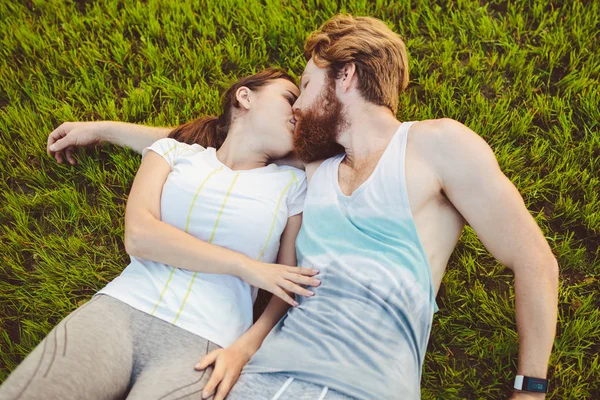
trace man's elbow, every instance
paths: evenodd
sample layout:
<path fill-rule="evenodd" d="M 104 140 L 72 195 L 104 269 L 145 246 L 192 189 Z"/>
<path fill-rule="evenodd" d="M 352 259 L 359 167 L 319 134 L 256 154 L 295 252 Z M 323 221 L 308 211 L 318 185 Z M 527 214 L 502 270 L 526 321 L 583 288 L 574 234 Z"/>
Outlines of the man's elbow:
<path fill-rule="evenodd" d="M 538 279 L 542 279 L 550 284 L 553 288 L 557 288 L 559 283 L 559 267 L 558 263 L 556 259 L 553 255 L 551 255 L 539 259 L 535 262 L 530 264 L 530 266 L 533 266 L 533 271 Z"/>
<path fill-rule="evenodd" d="M 517 261 L 513 264 L 512 268 L 516 276 L 522 275 L 525 276 L 530 276 L 534 273 L 536 277 L 541 275 L 557 286 L 558 285 L 559 275 L 559 266 L 557 261 L 553 254 L 549 254 L 541 257 L 537 256 L 533 258 L 524 259 Z"/>

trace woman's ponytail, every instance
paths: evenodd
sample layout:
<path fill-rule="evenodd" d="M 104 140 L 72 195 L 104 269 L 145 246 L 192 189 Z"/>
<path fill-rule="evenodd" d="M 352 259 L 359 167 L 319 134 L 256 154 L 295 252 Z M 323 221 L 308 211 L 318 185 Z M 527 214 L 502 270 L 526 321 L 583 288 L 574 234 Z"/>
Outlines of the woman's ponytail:
<path fill-rule="evenodd" d="M 169 133 L 169 137 L 188 144 L 198 144 L 204 147 L 213 147 L 218 149 L 223 143 L 227 135 L 228 127 L 223 126 L 222 119 L 214 116 L 205 116 L 179 126 Z"/>

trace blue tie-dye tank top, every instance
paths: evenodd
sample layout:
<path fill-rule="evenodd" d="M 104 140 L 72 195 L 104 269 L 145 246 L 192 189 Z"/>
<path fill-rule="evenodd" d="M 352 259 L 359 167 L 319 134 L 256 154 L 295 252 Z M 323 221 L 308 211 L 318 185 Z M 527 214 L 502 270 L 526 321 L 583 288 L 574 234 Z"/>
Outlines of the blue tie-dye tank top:
<path fill-rule="evenodd" d="M 345 155 L 337 156 L 324 161 L 314 174 L 308 188 L 302 226 L 296 243 L 299 266 L 319 268 L 322 283 L 311 298 L 296 296 L 300 306 L 293 308 L 280 320 L 244 369 L 243 373 L 280 372 L 292 377 L 328 387 L 358 399 L 420 399 L 421 371 L 436 306 L 430 267 L 417 233 L 409 205 L 405 181 L 405 156 L 408 130 L 413 123 L 405 122 L 400 125 L 370 177 L 350 196 L 343 195 L 338 183 L 338 168 Z"/>

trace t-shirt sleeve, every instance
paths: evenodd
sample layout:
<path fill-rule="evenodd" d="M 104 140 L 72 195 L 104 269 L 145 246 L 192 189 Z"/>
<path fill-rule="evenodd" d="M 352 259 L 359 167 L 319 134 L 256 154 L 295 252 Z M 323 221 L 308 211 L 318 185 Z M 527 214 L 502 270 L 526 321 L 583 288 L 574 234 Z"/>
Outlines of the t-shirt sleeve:
<path fill-rule="evenodd" d="M 152 145 L 143 149 L 142 154 L 142 160 L 149 150 L 152 150 L 166 160 L 171 168 L 173 168 L 175 160 L 184 147 L 189 146 L 172 138 L 162 138 L 153 143 Z"/>
<path fill-rule="evenodd" d="M 302 171 L 296 171 L 295 174 L 297 182 L 292 188 L 293 191 L 290 194 L 287 199 L 288 209 L 288 218 L 303 212 L 304 204 L 305 199 L 307 190 L 307 183 L 306 174 Z"/>

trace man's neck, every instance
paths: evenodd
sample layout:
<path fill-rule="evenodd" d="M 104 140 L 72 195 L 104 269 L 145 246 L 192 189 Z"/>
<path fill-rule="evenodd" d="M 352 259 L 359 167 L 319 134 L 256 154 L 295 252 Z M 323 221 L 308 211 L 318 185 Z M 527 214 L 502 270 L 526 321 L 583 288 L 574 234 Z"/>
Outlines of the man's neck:
<path fill-rule="evenodd" d="M 346 107 L 346 115 L 348 126 L 339 136 L 338 143 L 345 148 L 346 156 L 344 160 L 345 164 L 352 168 L 360 167 L 361 165 L 368 164 L 374 156 L 378 158 L 385 149 L 401 123 L 395 117 L 390 110 L 384 107 L 367 104 L 357 105 Z"/>

